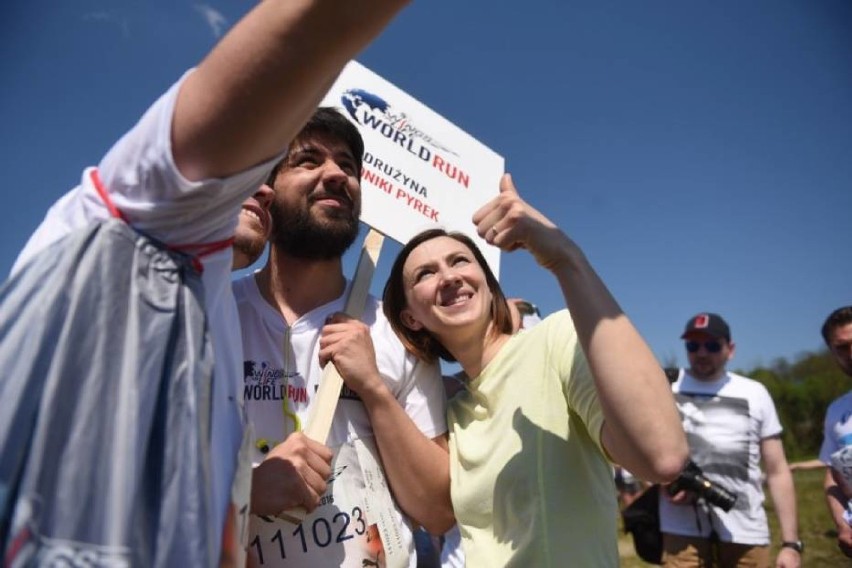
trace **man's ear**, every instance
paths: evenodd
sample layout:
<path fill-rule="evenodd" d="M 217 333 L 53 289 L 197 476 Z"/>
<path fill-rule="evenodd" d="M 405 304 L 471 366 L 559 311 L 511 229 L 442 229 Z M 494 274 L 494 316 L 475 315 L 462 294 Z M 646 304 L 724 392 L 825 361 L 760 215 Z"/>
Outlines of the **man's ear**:
<path fill-rule="evenodd" d="M 418 331 L 423 329 L 423 325 L 415 318 L 407 308 L 405 308 L 400 313 L 402 324 L 407 328 L 413 331 Z"/>
<path fill-rule="evenodd" d="M 730 360 L 734 357 L 736 345 L 732 342 L 729 342 L 729 346 L 728 344 L 729 349 L 728 360 Z"/>

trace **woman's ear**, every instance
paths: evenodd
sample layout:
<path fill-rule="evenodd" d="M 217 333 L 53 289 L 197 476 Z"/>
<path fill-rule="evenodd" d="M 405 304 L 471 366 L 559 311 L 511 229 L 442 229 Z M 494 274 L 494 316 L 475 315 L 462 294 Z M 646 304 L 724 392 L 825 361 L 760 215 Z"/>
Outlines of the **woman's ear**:
<path fill-rule="evenodd" d="M 407 328 L 413 331 L 418 331 L 423 329 L 423 325 L 415 318 L 407 308 L 405 308 L 400 313 L 402 324 Z"/>

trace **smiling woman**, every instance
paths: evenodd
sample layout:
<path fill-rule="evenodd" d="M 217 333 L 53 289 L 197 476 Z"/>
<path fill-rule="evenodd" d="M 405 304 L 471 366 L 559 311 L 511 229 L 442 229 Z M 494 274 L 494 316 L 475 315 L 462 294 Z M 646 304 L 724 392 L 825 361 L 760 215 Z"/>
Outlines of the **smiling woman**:
<path fill-rule="evenodd" d="M 504 250 L 526 249 L 557 278 L 569 309 L 558 312 L 524 333 L 513 335 L 511 313 L 499 284 L 473 240 L 461 233 L 432 229 L 419 234 L 405 245 L 395 260 L 384 293 L 384 312 L 407 348 L 422 359 L 458 361 L 469 378 L 463 390 L 449 402 L 451 494 L 468 566 L 528 565 L 533 566 L 617 566 L 615 489 L 607 456 L 647 480 L 668 481 L 675 477 L 686 459 L 686 443 L 668 383 L 654 357 L 576 245 L 548 219 L 520 198 L 510 178 L 504 175 L 498 197 L 483 206 L 473 217 L 479 235 Z"/>
<path fill-rule="evenodd" d="M 431 360 L 442 358 L 448 361 L 459 361 L 458 357 L 446 345 L 453 344 L 464 324 L 481 334 L 492 333 L 499 342 L 502 335 L 509 336 L 512 330 L 511 312 L 497 281 L 479 250 L 470 238 L 460 233 L 448 233 L 441 229 L 430 229 L 417 235 L 410 240 L 398 257 L 386 286 L 384 299 L 386 313 L 399 314 L 399 319 L 390 319 L 395 329 L 408 349 L 422 359 Z M 469 376 L 476 369 L 464 369 Z"/>

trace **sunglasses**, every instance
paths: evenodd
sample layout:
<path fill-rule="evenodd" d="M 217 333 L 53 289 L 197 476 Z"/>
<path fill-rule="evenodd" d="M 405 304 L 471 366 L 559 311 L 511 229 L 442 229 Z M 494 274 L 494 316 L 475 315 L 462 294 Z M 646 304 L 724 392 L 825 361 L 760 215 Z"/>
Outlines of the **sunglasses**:
<path fill-rule="evenodd" d="M 708 353 L 717 353 L 721 351 L 722 347 L 721 343 L 717 341 L 706 341 L 702 343 L 697 341 L 688 341 L 685 343 L 686 349 L 689 353 L 696 353 L 700 348 L 702 344 Z"/>
<path fill-rule="evenodd" d="M 537 306 L 527 301 L 523 300 L 515 300 L 514 302 L 519 312 L 522 316 L 527 315 L 535 315 L 541 317 L 539 310 Z"/>

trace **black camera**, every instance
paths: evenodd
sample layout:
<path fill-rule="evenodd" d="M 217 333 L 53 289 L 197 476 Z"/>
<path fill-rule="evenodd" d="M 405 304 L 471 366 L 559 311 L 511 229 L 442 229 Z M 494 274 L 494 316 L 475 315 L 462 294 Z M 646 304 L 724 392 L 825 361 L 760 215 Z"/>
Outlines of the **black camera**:
<path fill-rule="evenodd" d="M 674 495 L 683 490 L 693 493 L 712 505 L 718 507 L 727 513 L 733 507 L 737 499 L 736 495 L 706 478 L 699 466 L 690 460 L 678 478 L 668 486 L 669 495 Z"/>
<path fill-rule="evenodd" d="M 680 377 L 682 373 L 682 369 L 678 367 L 665 367 L 663 370 L 670 384 L 676 382 Z"/>

